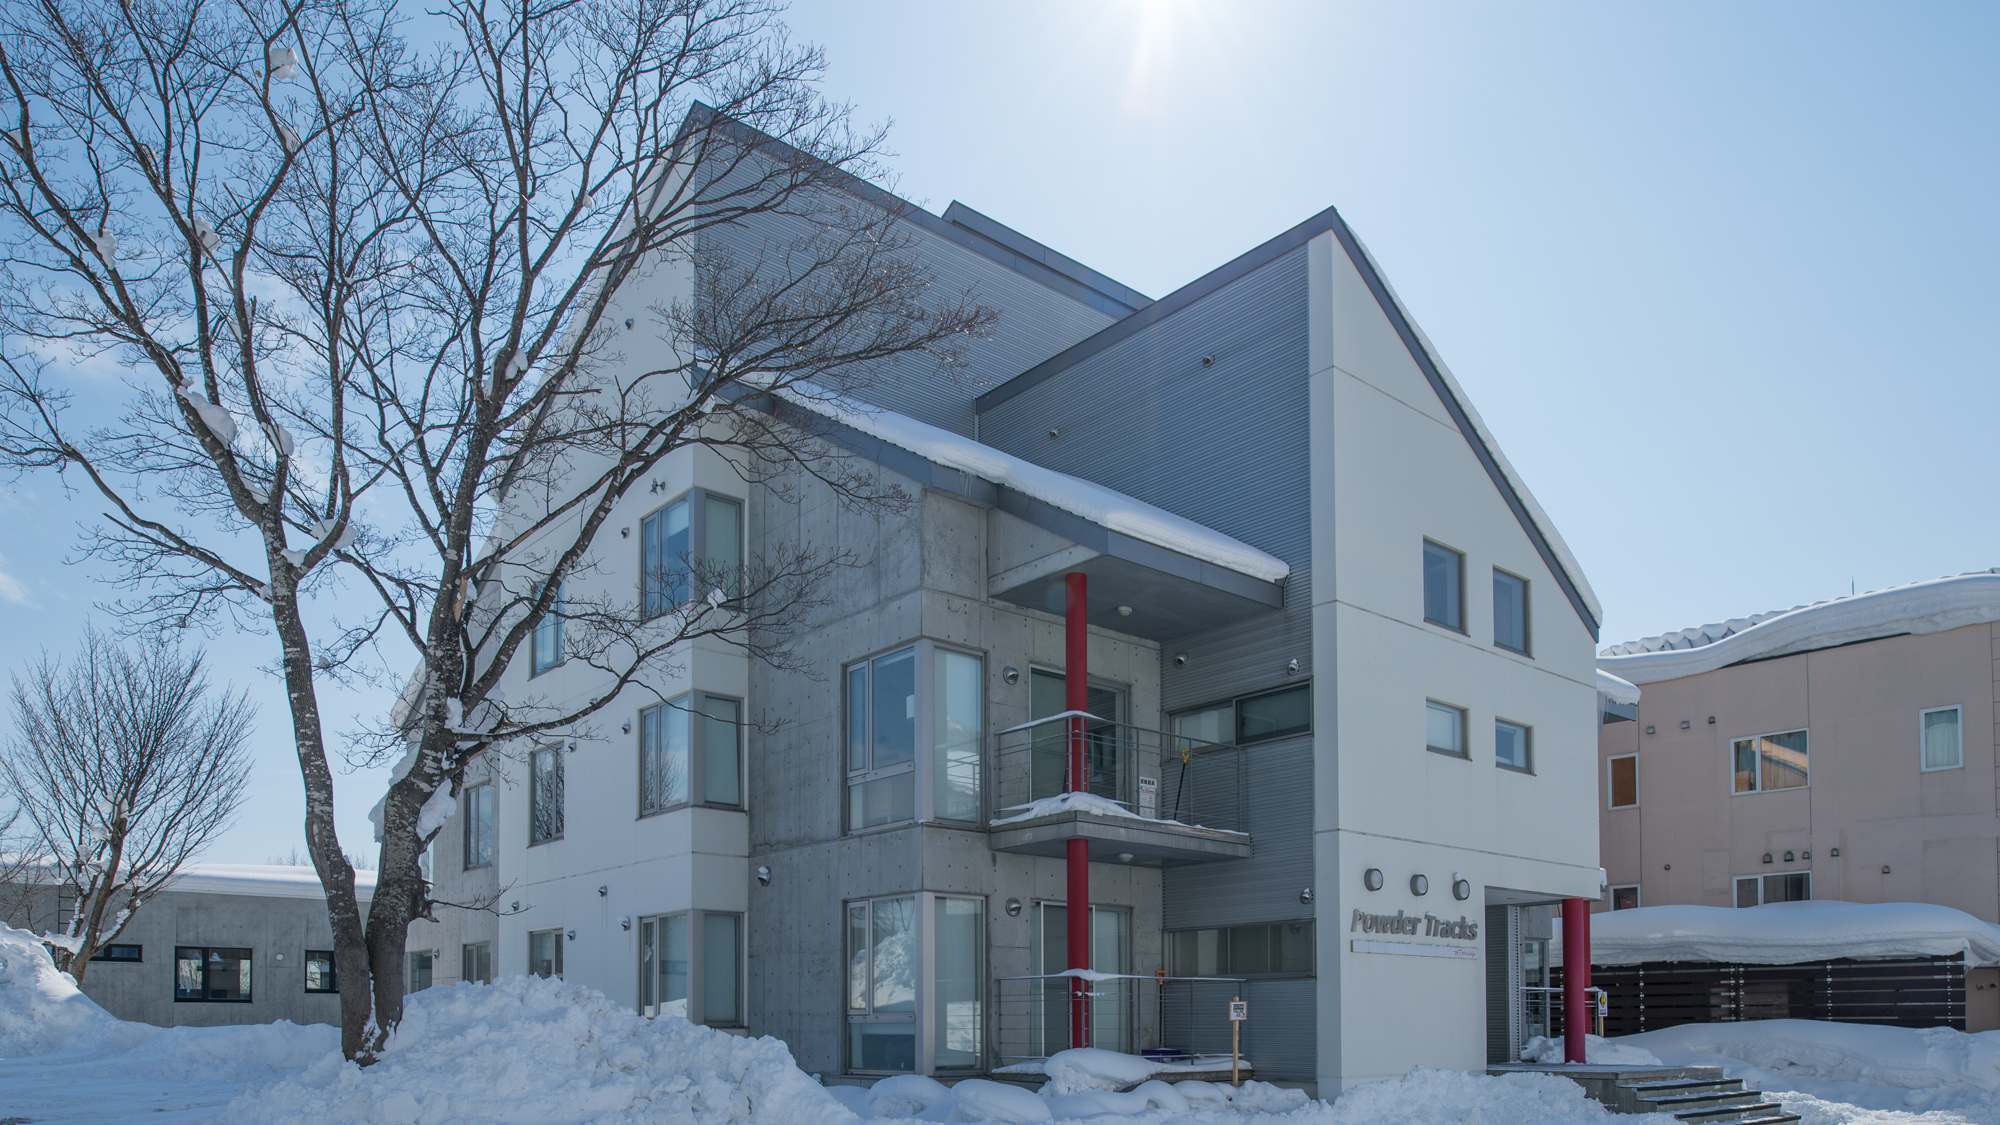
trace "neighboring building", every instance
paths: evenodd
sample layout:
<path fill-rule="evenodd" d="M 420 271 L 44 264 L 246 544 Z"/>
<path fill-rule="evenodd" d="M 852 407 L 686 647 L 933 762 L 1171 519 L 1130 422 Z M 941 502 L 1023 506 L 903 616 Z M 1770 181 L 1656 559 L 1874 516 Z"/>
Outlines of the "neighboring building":
<path fill-rule="evenodd" d="M 908 231 L 948 291 L 971 286 L 1002 314 L 992 337 L 971 347 L 978 386 L 890 371 L 857 402 L 786 402 L 822 416 L 832 440 L 918 500 L 906 513 L 855 513 L 813 479 L 752 486 L 712 449 L 677 452 L 611 522 L 583 581 L 669 600 L 689 593 L 641 583 L 648 551 L 728 559 L 808 543 L 844 545 L 861 557 L 797 642 L 809 673 L 776 670 L 726 646 L 691 646 L 648 692 L 630 692 L 575 737 L 480 761 L 436 850 L 439 899 L 499 904 L 413 927 L 410 948 L 443 950 L 432 979 L 522 971 L 562 974 L 636 1008 L 784 1038 L 805 1070 L 862 1077 L 911 1070 L 953 1078 L 1067 1046 L 1045 975 L 1066 965 L 1064 841 L 1090 839 L 1094 967 L 1132 977 L 1097 989 L 1096 1044 L 1120 1049 L 1228 1043 L 1221 1003 L 1240 988 L 1256 1076 L 1333 1092 L 1421 1064 L 1478 1071 L 1520 1039 L 1522 908 L 1601 893 L 1592 800 L 1598 605 L 1565 546 L 1342 219 L 1330 209 L 1155 302 L 955 202 L 939 217 L 855 183 L 855 197 L 905 209 Z M 1071 571 L 1089 576 L 1092 788 L 1123 812 L 1023 807 L 1058 788 L 1036 719 L 1063 711 L 1062 580 Z M 601 690 L 596 672 L 563 658 L 559 635 L 507 673 L 507 698 L 580 698 Z M 673 299 L 675 278 L 663 269 L 618 298 L 634 312 Z M 1240 978 L 1214 994 L 1155 975 Z"/>
<path fill-rule="evenodd" d="M 119 1019 L 165 1026 L 207 1026 L 274 1022 L 339 1024 L 340 1020 L 330 929 L 323 890 L 312 867 L 196 863 L 185 867 L 168 887 L 143 904 L 124 929 L 88 966 L 82 981 L 83 992 Z M 9 923 L 38 934 L 65 926 L 72 899 L 60 893 L 38 896 L 29 916 L 8 919 Z M 359 871 L 356 884 L 364 910 L 373 887 L 374 872 Z"/>
<path fill-rule="evenodd" d="M 2000 922 L 2000 818 L 1995 761 L 1996 684 L 2000 675 L 2000 570 L 1927 581 L 1611 646 L 1601 653 L 1598 667 L 1642 687 L 1635 722 L 1608 724 L 1600 730 L 1602 855 L 1612 885 L 1607 907 L 1691 904 L 1747 906 L 1800 899 L 1934 903 Z"/>

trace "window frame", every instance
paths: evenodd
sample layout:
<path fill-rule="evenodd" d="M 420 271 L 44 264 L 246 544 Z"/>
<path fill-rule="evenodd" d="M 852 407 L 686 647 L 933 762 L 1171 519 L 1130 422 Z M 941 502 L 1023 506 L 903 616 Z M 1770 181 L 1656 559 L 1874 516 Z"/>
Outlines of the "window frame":
<path fill-rule="evenodd" d="M 1918 752 L 1920 773 L 1936 773 L 1965 768 L 1964 725 L 1964 707 L 1959 704 L 1920 709 L 1918 713 Z M 1947 711 L 1957 712 L 1959 720 L 1955 723 L 1956 735 L 1956 760 L 1953 764 L 1941 766 L 1925 766 L 1924 762 L 1926 730 L 1925 723 L 1927 716 Z"/>
<path fill-rule="evenodd" d="M 839 909 L 842 953 L 840 973 L 841 1051 L 843 1073 L 875 1075 L 910 1073 L 927 1075 L 966 1076 L 984 1072 L 990 1062 L 990 1002 L 991 968 L 990 903 L 985 895 L 915 891 L 842 900 Z M 939 963 L 937 914 L 940 902 L 951 900 L 970 901 L 977 906 L 976 996 L 980 1008 L 975 1021 L 979 1037 L 976 1063 L 941 1067 L 937 1062 L 937 1040 L 942 1025 L 936 1009 L 940 998 L 937 971 Z M 874 915 L 876 903 L 905 899 L 912 901 L 913 996 L 909 1012 L 878 1012 L 873 1009 L 874 977 Z M 914 1038 L 913 1066 L 909 1071 L 860 1068 L 853 1056 L 853 1032 L 848 1029 L 857 1024 L 908 1025 Z M 850 972 L 852 965 L 850 911 L 858 906 L 865 910 L 863 925 L 870 942 L 867 983 L 863 990 L 869 1001 L 859 1009 L 850 1005 Z"/>
<path fill-rule="evenodd" d="M 212 1003 L 245 1004 L 253 1003 L 255 996 L 254 947 L 184 946 L 175 945 L 174 1003 Z M 245 956 L 228 958 L 250 967 L 247 995 L 235 997 L 210 997 L 209 973 L 210 953 L 241 952 Z M 182 950 L 199 950 L 201 954 L 202 976 L 201 997 L 182 996 L 179 984 L 179 963 L 184 960 Z"/>
<path fill-rule="evenodd" d="M 1643 905 L 1641 883 L 1612 885 L 1608 889 L 1608 901 L 1611 910 L 1628 909 L 1636 909 Z M 1632 904 L 1628 907 L 1621 907 L 1617 904 L 1620 891 L 1630 891 L 1632 895 Z"/>
<path fill-rule="evenodd" d="M 495 826 L 497 810 L 497 792 L 490 780 L 468 785 L 465 790 L 466 808 L 461 836 L 462 856 L 462 870 L 472 870 L 492 866 L 497 850 L 497 832 Z M 474 847 L 476 827 L 483 827 L 485 859 L 473 862 L 479 851 Z M 478 809 L 481 802 L 486 806 L 483 810 Z"/>
<path fill-rule="evenodd" d="M 547 612 L 537 621 L 529 639 L 530 659 L 530 680 L 560 667 L 567 662 L 563 625 L 564 592 L 565 581 L 557 580 L 555 596 Z M 552 656 L 544 663 L 542 651 L 545 634 L 551 639 Z"/>
<path fill-rule="evenodd" d="M 1607 756 L 1604 760 L 1606 764 L 1605 773 L 1605 809 L 1610 810 L 1622 810 L 1640 807 L 1641 801 L 1638 753 Z M 1614 763 L 1628 760 L 1632 762 L 1632 802 L 1628 804 L 1615 804 L 1616 787 Z"/>
<path fill-rule="evenodd" d="M 634 730 L 637 777 L 637 820 L 698 806 L 748 813 L 745 732 L 746 701 L 739 697 L 697 689 L 639 710 Z M 684 798 L 649 807 L 650 788 L 648 784 L 648 716 L 657 713 L 660 720 L 661 754 L 664 758 L 665 723 L 672 712 L 678 712 L 687 722 L 687 790 Z M 711 700 L 736 706 L 734 760 L 737 799 L 733 804 L 709 799 L 708 792 L 710 723 L 729 722 L 708 713 Z"/>
<path fill-rule="evenodd" d="M 646 621 L 670 612 L 686 603 L 682 601 L 668 601 L 667 583 L 663 580 L 658 609 L 649 600 L 648 524 L 678 504 L 686 504 L 688 549 L 679 561 L 688 586 L 687 598 L 691 600 L 701 596 L 692 588 L 694 560 L 711 558 L 708 548 L 708 511 L 710 498 L 736 507 L 737 536 L 733 590 L 726 591 L 727 599 L 741 597 L 747 528 L 747 503 L 745 499 L 710 490 L 701 486 L 693 486 L 639 516 L 639 603 L 641 620 Z"/>
<path fill-rule="evenodd" d="M 1801 878 L 1805 879 L 1806 895 L 1804 899 L 1787 899 L 1779 901 L 1812 901 L 1812 872 L 1808 870 L 1794 870 L 1759 873 L 1735 876 L 1732 880 L 1732 907 L 1737 908 L 1747 908 L 1765 905 L 1770 902 L 1764 896 L 1764 881 L 1773 878 Z M 1740 885 L 1747 881 L 1753 883 L 1757 887 L 1758 902 L 1746 906 L 1740 902 Z"/>
<path fill-rule="evenodd" d="M 1425 565 L 1420 571 L 1421 621 L 1463 635 L 1470 636 L 1466 624 L 1466 588 L 1465 584 L 1466 552 L 1456 549 L 1428 536 L 1424 536 L 1422 541 L 1426 549 L 1420 556 Z M 1428 580 L 1428 550 L 1432 546 L 1456 559 L 1456 603 L 1458 622 L 1454 623 L 1435 618 L 1430 615 Z"/>
<path fill-rule="evenodd" d="M 1314 679 L 1307 677 L 1298 682 L 1244 693 L 1177 709 L 1166 713 L 1166 731 L 1176 738 L 1198 738 L 1175 730 L 1175 723 L 1183 718 L 1203 712 L 1227 709 L 1229 738 L 1215 743 L 1220 746 L 1245 746 L 1310 736 L 1314 729 Z M 1249 740 L 1242 739 L 1241 706 L 1243 702 L 1281 693 L 1301 690 L 1307 694 L 1307 725 L 1302 729 L 1268 735 Z"/>
<path fill-rule="evenodd" d="M 562 927 L 531 930 L 527 932 L 526 953 L 527 965 L 525 971 L 527 975 L 549 979 L 563 980 L 565 972 L 563 950 L 567 935 Z M 550 958 L 551 972 L 549 976 L 542 977 L 535 969 L 534 939 L 542 935 L 550 935 L 552 950 Z"/>
<path fill-rule="evenodd" d="M 143 944 L 135 943 L 107 943 L 99 948 L 89 960 L 95 963 L 144 963 Z M 138 952 L 131 956 L 114 956 L 113 952 L 119 950 L 134 950 Z"/>
<path fill-rule="evenodd" d="M 1492 569 L 1496 589 L 1493 601 L 1494 623 L 1494 646 L 1503 650 L 1533 660 L 1532 649 L 1533 642 L 1530 611 L 1532 603 L 1531 579 L 1495 565 Z M 1502 576 L 1520 583 L 1520 629 L 1522 640 L 1522 646 L 1517 648 L 1500 640 L 1498 619 L 1500 600 L 1497 595 L 1499 580 Z"/>
<path fill-rule="evenodd" d="M 303 953 L 304 992 L 308 994 L 338 994 L 339 988 L 337 962 L 334 950 L 305 949 Z M 326 967 L 323 979 L 326 983 L 324 987 L 314 987 L 311 983 L 313 976 L 313 966 L 316 961 L 323 961 Z"/>
<path fill-rule="evenodd" d="M 1427 696 L 1425 703 L 1425 734 L 1426 750 L 1432 753 L 1461 760 L 1471 760 L 1469 741 L 1469 709 Z M 1456 717 L 1457 735 L 1460 746 L 1456 751 L 1430 744 L 1428 716 L 1433 709 L 1448 710 Z"/>
<path fill-rule="evenodd" d="M 436 952 L 432 950 L 406 950 L 405 996 L 434 987 L 435 983 L 437 960 Z M 424 982 L 420 988 L 417 983 L 420 962 L 422 966 L 422 977 Z"/>
<path fill-rule="evenodd" d="M 1724 763 L 1728 772 L 1730 797 L 1738 797 L 1756 794 L 1796 792 L 1810 788 L 1811 764 L 1811 748 L 1810 727 L 1779 730 L 1730 738 L 1727 742 L 1729 752 Z M 1806 780 L 1798 785 L 1772 789 L 1763 788 L 1762 752 L 1754 747 L 1764 739 L 1801 733 L 1806 736 Z M 1753 751 L 1759 755 L 1759 765 L 1750 773 L 1755 784 L 1751 789 L 1736 789 L 1736 755 L 1739 744 L 1747 742 L 1753 744 Z"/>
<path fill-rule="evenodd" d="M 919 636 L 846 661 L 840 667 L 841 726 L 836 750 L 843 783 L 841 796 L 843 835 L 857 835 L 923 824 L 984 826 L 990 794 L 987 782 L 990 697 L 988 655 L 982 650 Z M 971 819 L 947 818 L 939 813 L 943 763 L 939 761 L 940 684 L 937 673 L 940 652 L 954 654 L 978 661 L 978 733 L 976 739 L 978 763 L 971 776 L 978 790 Z M 914 745 L 910 761 L 881 766 L 875 764 L 874 730 L 875 662 L 907 651 L 913 654 L 915 685 Z M 914 790 L 911 818 L 858 827 L 854 823 L 853 790 L 858 786 L 908 773 Z M 850 678 L 857 669 L 866 669 L 863 697 L 867 709 L 858 721 L 869 742 L 863 769 L 851 769 L 852 740 L 856 722 Z"/>
<path fill-rule="evenodd" d="M 1237 925 L 1191 927 L 1165 931 L 1163 944 L 1169 976 L 1210 975 L 1258 980 L 1312 979 L 1318 975 L 1316 920 L 1309 917 L 1282 920 L 1274 922 Z M 1218 955 L 1225 943 L 1230 947 L 1228 956 L 1234 960 L 1235 931 L 1251 929 L 1275 930 L 1281 926 L 1307 926 L 1306 949 L 1307 967 L 1303 969 L 1283 969 L 1254 972 L 1241 971 L 1233 963 L 1220 965 L 1214 974 L 1182 974 L 1177 945 L 1182 935 L 1195 935 L 1212 931 L 1217 933 Z"/>
<path fill-rule="evenodd" d="M 1494 761 L 1497 768 L 1532 776 L 1534 772 L 1534 729 L 1532 725 L 1504 718 L 1496 715 L 1494 720 L 1495 728 L 1495 740 Z M 1521 731 L 1521 748 L 1525 763 L 1519 765 L 1501 761 L 1498 756 L 1498 729 L 1502 724 Z"/>
<path fill-rule="evenodd" d="M 566 828 L 566 765 L 564 759 L 568 751 L 566 742 L 553 742 L 536 748 L 529 753 L 528 806 L 528 847 L 534 847 L 563 840 Z M 555 764 L 554 774 L 557 803 L 555 809 L 555 829 L 551 834 L 537 838 L 542 783 L 537 764 L 546 753 Z"/>
<path fill-rule="evenodd" d="M 493 958 L 492 947 L 494 943 L 490 940 L 461 943 L 461 982 L 490 984 L 493 976 Z M 484 952 L 486 967 L 484 975 L 477 973 L 479 952 Z"/>

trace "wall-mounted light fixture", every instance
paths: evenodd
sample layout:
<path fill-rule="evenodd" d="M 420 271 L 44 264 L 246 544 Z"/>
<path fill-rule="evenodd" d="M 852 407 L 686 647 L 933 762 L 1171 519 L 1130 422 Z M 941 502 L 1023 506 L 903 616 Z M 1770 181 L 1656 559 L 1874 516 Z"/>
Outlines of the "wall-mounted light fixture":
<path fill-rule="evenodd" d="M 1300 664 L 1298 659 L 1295 657 L 1289 660 L 1286 667 L 1286 673 L 1289 675 L 1298 673 L 1300 669 Z"/>
<path fill-rule="evenodd" d="M 1300 891 L 1299 900 L 1302 904 L 1311 904 L 1314 898 L 1313 890 L 1308 886 Z"/>
<path fill-rule="evenodd" d="M 617 920 L 622 930 L 629 931 L 631 927 L 631 918 L 627 915 L 620 915 Z"/>
<path fill-rule="evenodd" d="M 1796 862 L 1795 852 L 1787 851 L 1784 855 L 1783 858 L 1785 862 Z"/>
<path fill-rule="evenodd" d="M 1656 728 L 1650 725 L 1645 728 L 1645 733 L 1648 735 L 1652 735 L 1656 733 Z"/>
<path fill-rule="evenodd" d="M 1840 856 L 1840 850 L 1837 846 L 1830 849 L 1830 856 L 1836 858 Z"/>
<path fill-rule="evenodd" d="M 1710 725 L 1716 725 L 1716 717 L 1712 715 L 1707 717 L 1707 723 Z"/>
<path fill-rule="evenodd" d="M 1047 435 L 1052 439 L 1059 438 L 1059 428 L 1050 428 Z"/>
<path fill-rule="evenodd" d="M 1134 854 L 1129 852 L 1122 852 L 1117 854 L 1118 861 L 1129 864 L 1134 860 Z"/>
<path fill-rule="evenodd" d="M 511 912 L 519 912 L 521 908 L 521 903 L 517 900 L 511 902 L 509 908 Z"/>
<path fill-rule="evenodd" d="M 621 527 L 620 532 L 621 538 L 629 538 L 631 530 L 629 526 Z"/>
<path fill-rule="evenodd" d="M 1464 901 L 1471 897 L 1472 889 L 1469 880 L 1455 874 L 1452 885 L 1452 893 L 1455 900 Z"/>
<path fill-rule="evenodd" d="M 759 865 L 755 873 L 757 881 L 760 886 L 767 886 L 770 884 L 772 875 L 771 870 L 768 866 L 763 865 Z"/>
<path fill-rule="evenodd" d="M 1422 874 L 1414 874 L 1409 881 L 1410 890 L 1413 895 L 1422 896 L 1428 894 L 1428 878 Z"/>
<path fill-rule="evenodd" d="M 1182 651 L 1174 656 L 1174 663 L 1178 666 L 1185 666 L 1189 660 L 1189 655 Z"/>
<path fill-rule="evenodd" d="M 1011 686 L 1018 684 L 1020 677 L 1020 672 L 1018 668 L 1012 666 L 1008 666 L 1003 669 L 1002 677 L 1005 683 Z"/>
<path fill-rule="evenodd" d="M 1891 873 L 1891 866 L 1886 864 L 1881 867 L 1881 874 L 1887 875 Z"/>
<path fill-rule="evenodd" d="M 1774 862 L 1773 853 L 1763 853 L 1762 862 L 1766 864 L 1770 864 Z"/>
<path fill-rule="evenodd" d="M 1212 367 L 1216 360 L 1215 356 L 1212 354 L 1202 357 L 1201 362 L 1202 366 L 1207 367 Z"/>
<path fill-rule="evenodd" d="M 1384 879 L 1382 871 L 1378 868 L 1369 868 L 1364 873 L 1364 885 L 1368 891 L 1379 891 L 1384 886 Z"/>
<path fill-rule="evenodd" d="M 628 718 L 622 722 L 621 727 L 622 733 L 630 734 L 631 730 L 631 720 Z"/>
<path fill-rule="evenodd" d="M 1679 725 L 1681 729 L 1690 729 L 1691 725 L 1690 721 L 1685 719 L 1680 721 Z"/>
<path fill-rule="evenodd" d="M 1670 863 L 1663 865 L 1663 870 L 1670 871 L 1671 869 L 1671 864 Z"/>
<path fill-rule="evenodd" d="M 1005 910 L 1009 917 L 1013 917 L 1018 916 L 1021 912 L 1023 907 L 1021 901 L 1017 898 L 1009 898 L 1005 904 Z"/>
<path fill-rule="evenodd" d="M 632 318 L 626 318 L 624 324 L 627 330 L 632 330 L 635 325 L 635 320 Z"/>
<path fill-rule="evenodd" d="M 1799 854 L 1801 861 L 1809 861 L 1811 857 L 1811 852 L 1808 850 L 1802 850 Z"/>
<path fill-rule="evenodd" d="M 574 929 L 566 930 L 566 936 L 567 940 L 574 941 L 576 938 L 576 932 Z"/>
<path fill-rule="evenodd" d="M 1127 605 L 1117 605 L 1116 611 L 1120 617 L 1130 617 L 1133 611 L 1131 606 Z"/>

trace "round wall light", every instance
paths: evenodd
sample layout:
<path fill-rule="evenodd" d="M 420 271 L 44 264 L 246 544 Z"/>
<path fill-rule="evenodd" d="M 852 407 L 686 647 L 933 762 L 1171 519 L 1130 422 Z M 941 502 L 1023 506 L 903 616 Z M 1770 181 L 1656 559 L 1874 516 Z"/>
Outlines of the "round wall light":
<path fill-rule="evenodd" d="M 1017 916 L 1022 912 L 1022 902 L 1017 898 L 1009 898 L 1005 904 L 1005 911 L 1010 917 Z"/>
<path fill-rule="evenodd" d="M 1004 682 L 1009 685 L 1017 685 L 1020 679 L 1020 673 L 1017 667 L 1008 666 L 1004 668 L 1002 673 Z"/>
<path fill-rule="evenodd" d="M 1464 901 L 1470 898 L 1472 891 L 1470 881 L 1463 878 L 1456 878 L 1452 884 L 1452 893 L 1455 900 Z"/>
<path fill-rule="evenodd" d="M 769 886 L 772 874 L 770 868 L 764 865 L 761 865 L 756 868 L 756 877 L 757 881 L 760 886 Z"/>
<path fill-rule="evenodd" d="M 1364 873 L 1364 885 L 1368 891 L 1379 891 L 1384 884 L 1384 877 L 1382 871 L 1378 868 L 1369 868 Z"/>
<path fill-rule="evenodd" d="M 1312 904 L 1314 897 L 1312 889 L 1308 887 L 1300 891 L 1299 900 L 1302 904 Z"/>
<path fill-rule="evenodd" d="M 1413 895 L 1422 896 L 1428 893 L 1428 878 L 1422 874 L 1416 874 L 1410 878 L 1410 890 Z"/>

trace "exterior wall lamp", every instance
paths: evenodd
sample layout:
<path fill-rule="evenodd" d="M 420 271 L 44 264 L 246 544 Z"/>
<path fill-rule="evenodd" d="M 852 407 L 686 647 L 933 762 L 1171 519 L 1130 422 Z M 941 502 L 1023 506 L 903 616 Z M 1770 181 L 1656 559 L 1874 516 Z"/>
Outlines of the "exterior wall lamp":
<path fill-rule="evenodd" d="M 1018 684 L 1020 677 L 1020 672 L 1018 668 L 1012 666 L 1008 666 L 1003 669 L 1002 677 L 1005 683 L 1011 686 Z"/>
<path fill-rule="evenodd" d="M 1470 881 L 1455 873 L 1452 885 L 1452 893 L 1455 900 L 1464 901 L 1470 898 L 1472 891 Z"/>
<path fill-rule="evenodd" d="M 1312 889 L 1308 887 L 1300 891 L 1299 900 L 1302 904 L 1312 904 L 1314 897 Z"/>
<path fill-rule="evenodd" d="M 770 884 L 772 875 L 771 870 L 767 865 L 759 865 L 756 869 L 755 875 L 759 886 L 766 887 Z"/>
<path fill-rule="evenodd" d="M 1005 904 L 1005 910 L 1009 917 L 1017 917 L 1021 912 L 1023 907 L 1021 901 L 1017 898 L 1009 898 Z"/>
<path fill-rule="evenodd" d="M 1368 868 L 1364 874 L 1364 885 L 1368 891 L 1379 891 L 1385 883 L 1382 871 L 1378 868 Z"/>
<path fill-rule="evenodd" d="M 1428 894 L 1428 878 L 1422 874 L 1414 874 L 1410 880 L 1410 890 L 1413 895 L 1422 896 Z"/>

